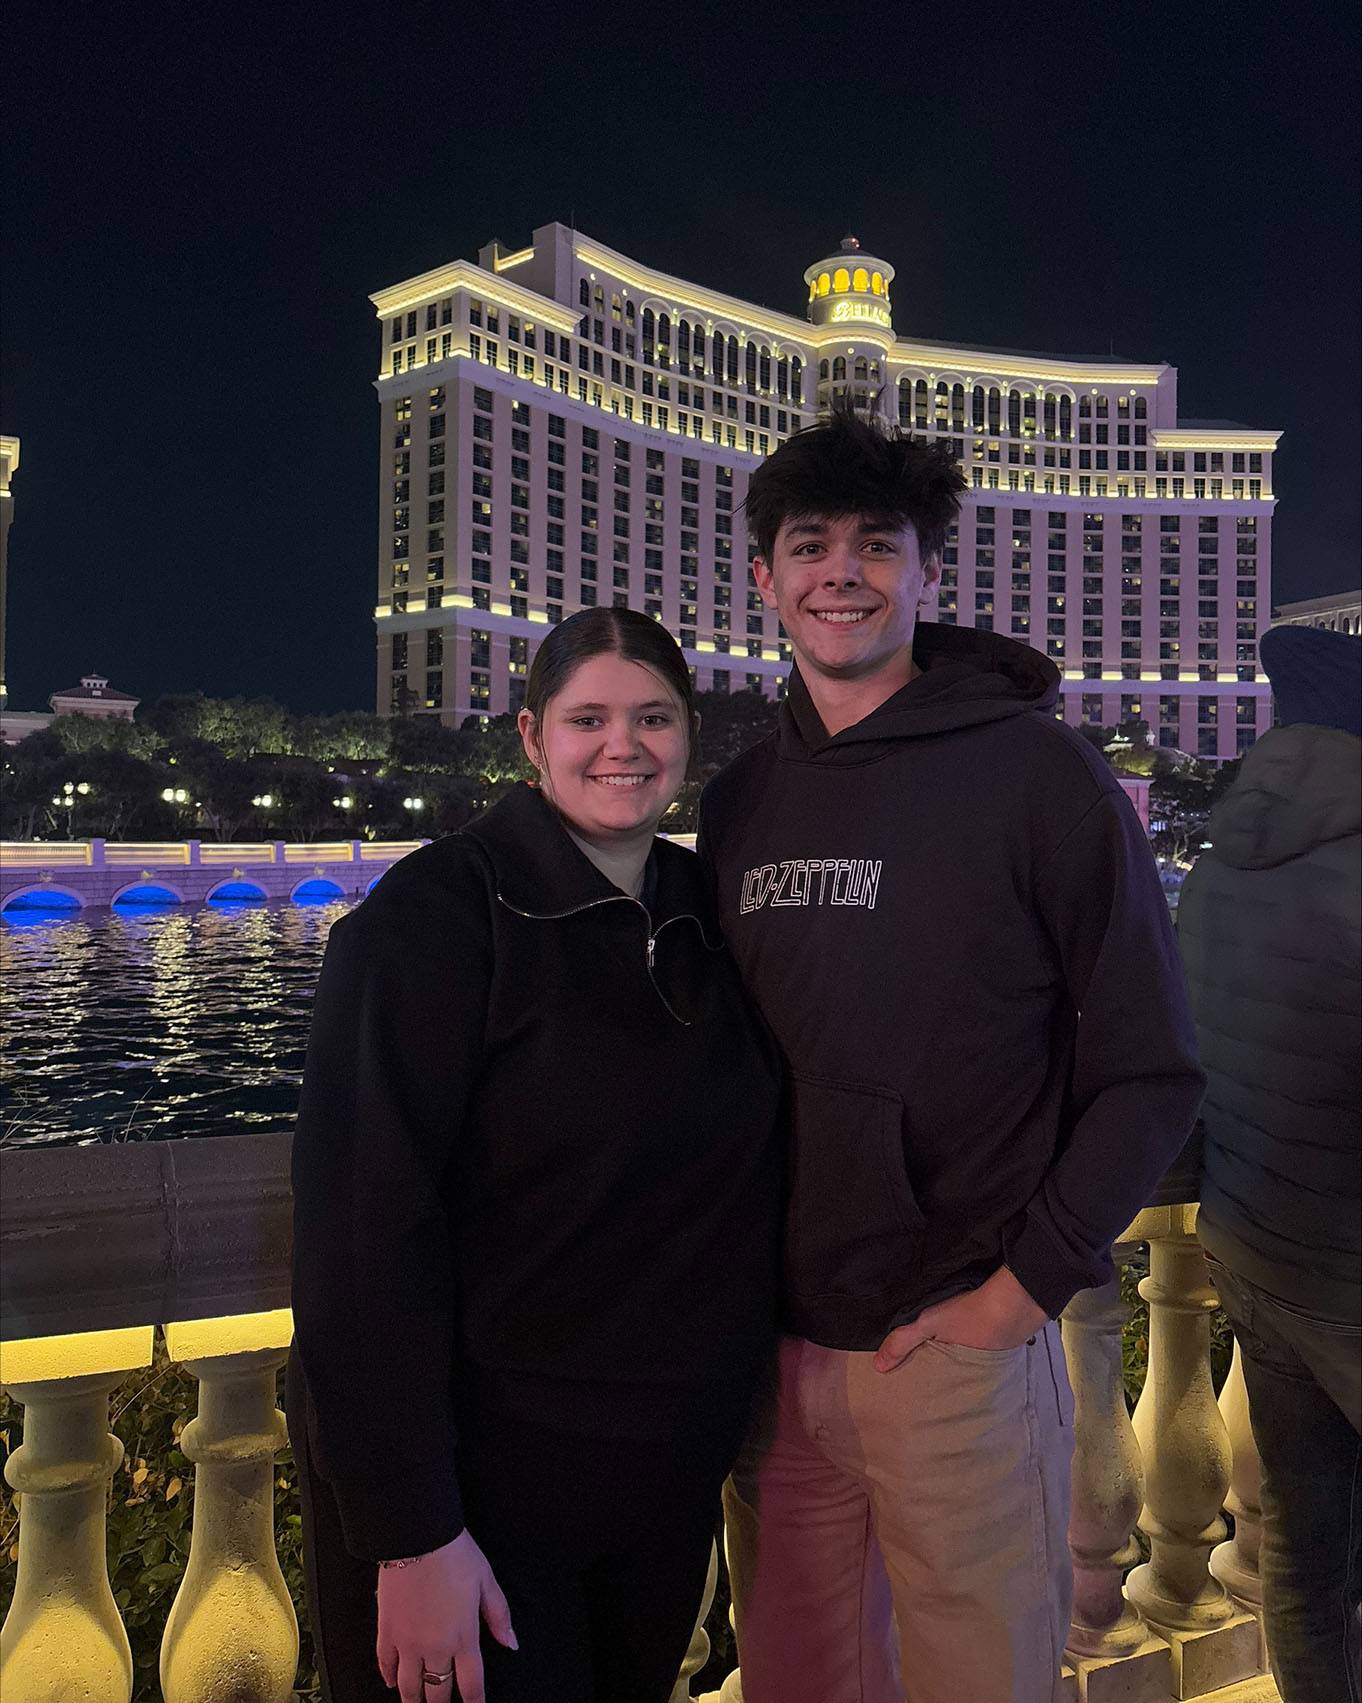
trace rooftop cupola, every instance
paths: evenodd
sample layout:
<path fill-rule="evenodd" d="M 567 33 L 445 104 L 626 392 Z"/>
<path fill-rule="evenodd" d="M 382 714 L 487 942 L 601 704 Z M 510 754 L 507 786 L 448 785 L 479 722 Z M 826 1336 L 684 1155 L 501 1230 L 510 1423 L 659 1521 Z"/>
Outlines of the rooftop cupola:
<path fill-rule="evenodd" d="M 891 265 L 864 252 L 858 239 L 850 234 L 842 239 L 838 252 L 811 265 L 803 275 L 809 291 L 808 315 L 815 327 L 846 326 L 851 333 L 858 327 L 872 326 L 892 332 L 890 287 L 895 271 Z"/>

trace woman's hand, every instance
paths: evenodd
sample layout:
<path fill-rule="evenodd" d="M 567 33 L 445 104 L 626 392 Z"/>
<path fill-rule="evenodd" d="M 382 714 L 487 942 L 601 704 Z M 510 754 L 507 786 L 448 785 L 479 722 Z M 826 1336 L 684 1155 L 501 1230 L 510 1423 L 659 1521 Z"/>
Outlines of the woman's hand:
<path fill-rule="evenodd" d="M 448 1544 L 425 1556 L 379 1565 L 377 1662 L 385 1684 L 398 1690 L 403 1703 L 452 1703 L 455 1678 L 462 1703 L 486 1703 L 480 1648 L 480 1619 L 485 1619 L 490 1632 L 505 1648 L 518 1649 L 507 1602 L 482 1551 L 466 1530 Z M 452 1670 L 452 1678 L 423 1682 L 423 1672 L 443 1676 Z"/>

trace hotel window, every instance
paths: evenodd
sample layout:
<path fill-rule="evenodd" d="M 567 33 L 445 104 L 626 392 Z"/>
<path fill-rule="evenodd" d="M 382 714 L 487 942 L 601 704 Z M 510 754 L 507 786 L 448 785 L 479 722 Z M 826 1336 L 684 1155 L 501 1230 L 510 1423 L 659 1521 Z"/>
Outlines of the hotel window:
<path fill-rule="evenodd" d="M 899 381 L 898 390 L 898 417 L 900 425 L 906 426 L 910 424 L 912 419 L 912 385 L 910 380 L 905 377 Z"/>

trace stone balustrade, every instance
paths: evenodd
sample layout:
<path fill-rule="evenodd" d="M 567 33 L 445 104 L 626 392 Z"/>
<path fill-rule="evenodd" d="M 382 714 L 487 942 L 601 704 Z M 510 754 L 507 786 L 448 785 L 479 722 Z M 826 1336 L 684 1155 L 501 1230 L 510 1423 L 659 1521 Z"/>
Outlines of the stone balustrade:
<path fill-rule="evenodd" d="M 0 1156 L 0 1245 L 6 1281 L 0 1318 L 0 1381 L 24 1411 L 24 1435 L 5 1472 L 22 1499 L 15 1594 L 0 1639 L 0 1693 L 11 1703 L 79 1696 L 91 1703 L 129 1703 L 133 1680 L 129 1643 L 110 1589 L 104 1550 L 105 1502 L 123 1450 L 109 1432 L 109 1394 L 130 1370 L 151 1364 L 154 1328 L 162 1329 L 168 1354 L 199 1381 L 199 1411 L 179 1440 L 196 1476 L 191 1551 L 164 1629 L 159 1672 L 165 1703 L 286 1703 L 294 1682 L 299 1630 L 274 1550 L 274 1461 L 287 1439 L 276 1388 L 291 1332 L 288 1287 L 288 1137 L 236 1137 L 113 1147 L 11 1151 Z M 1129 1312 L 1118 1282 L 1077 1296 L 1061 1322 L 1076 1400 L 1072 1537 L 1076 1595 L 1064 1680 L 1073 1703 L 1150 1703 L 1199 1698 L 1265 1703 L 1277 1697 L 1266 1670 L 1258 1612 L 1259 1474 L 1237 1365 L 1216 1400 L 1211 1380 L 1210 1320 L 1215 1300 L 1194 1234 L 1196 1209 L 1177 1181 L 1129 1227 L 1117 1255 L 1148 1246 L 1149 1366 L 1133 1420 L 1124 1399 L 1120 1334 Z M 703 1623 L 716 1586 L 716 1556 L 694 1636 L 670 1703 L 689 1703 L 711 1652 Z M 741 1703 L 741 1674 L 735 1671 L 703 1703 Z"/>
<path fill-rule="evenodd" d="M 85 841 L 0 841 L 0 907 L 9 921 L 22 921 L 27 914 L 114 906 L 131 908 L 291 900 L 303 903 L 364 896 L 392 864 L 426 843 L 423 839 L 388 841 L 342 840 L 316 843 L 264 842 L 115 842 L 97 838 Z"/>

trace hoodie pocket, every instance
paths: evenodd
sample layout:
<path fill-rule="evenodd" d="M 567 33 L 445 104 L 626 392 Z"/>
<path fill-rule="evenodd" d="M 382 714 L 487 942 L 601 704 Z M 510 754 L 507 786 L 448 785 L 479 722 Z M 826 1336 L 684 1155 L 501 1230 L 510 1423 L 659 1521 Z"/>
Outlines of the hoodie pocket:
<path fill-rule="evenodd" d="M 796 1074 L 791 1080 L 792 1120 L 790 1196 L 787 1218 L 786 1263 L 791 1293 L 802 1297 L 874 1295 L 905 1291 L 920 1257 L 924 1219 L 913 1195 L 903 1156 L 903 1101 L 893 1090 Z"/>

